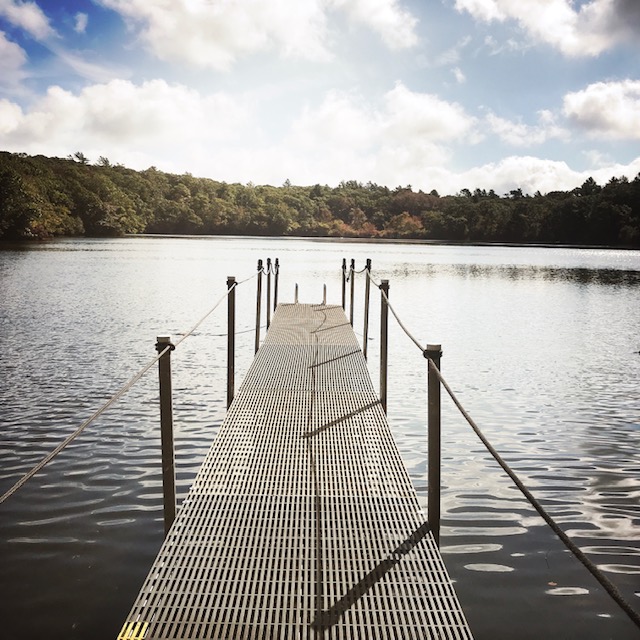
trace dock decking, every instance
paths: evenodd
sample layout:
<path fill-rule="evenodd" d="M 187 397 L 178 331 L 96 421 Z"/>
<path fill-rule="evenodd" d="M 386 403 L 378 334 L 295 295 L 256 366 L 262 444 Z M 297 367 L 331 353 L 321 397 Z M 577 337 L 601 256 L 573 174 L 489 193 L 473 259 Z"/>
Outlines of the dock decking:
<path fill-rule="evenodd" d="M 468 626 L 389 429 L 357 341 L 341 307 L 321 305 L 280 304 L 267 335 L 182 506 L 118 638 L 122 640 L 195 638 L 244 639 L 301 638 L 472 638 Z"/>

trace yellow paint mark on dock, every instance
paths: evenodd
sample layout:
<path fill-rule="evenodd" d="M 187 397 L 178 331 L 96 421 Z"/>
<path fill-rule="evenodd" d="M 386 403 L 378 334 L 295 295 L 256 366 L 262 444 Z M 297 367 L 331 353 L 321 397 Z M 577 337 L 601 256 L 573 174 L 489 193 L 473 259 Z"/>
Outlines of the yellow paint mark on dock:
<path fill-rule="evenodd" d="M 129 623 L 126 622 L 116 640 L 143 640 L 146 634 L 148 623 L 138 622 L 133 622 Z"/>

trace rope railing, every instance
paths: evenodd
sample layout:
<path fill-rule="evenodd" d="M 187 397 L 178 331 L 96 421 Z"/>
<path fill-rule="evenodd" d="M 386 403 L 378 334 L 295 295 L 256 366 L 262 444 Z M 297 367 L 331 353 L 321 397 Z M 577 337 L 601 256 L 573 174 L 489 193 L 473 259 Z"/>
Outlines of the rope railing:
<path fill-rule="evenodd" d="M 12 496 L 49 463 L 84 432 L 86 428 L 96 420 L 127 393 L 152 367 L 193 334 L 237 287 L 255 278 L 257 273 L 239 282 L 235 282 L 198 321 L 173 344 L 169 342 L 158 349 L 158 354 L 147 364 L 136 373 L 90 416 L 72 433 L 27 472 L 10 488 L 0 496 L 0 505 Z"/>
<path fill-rule="evenodd" d="M 372 283 L 379 288 L 387 306 L 396 320 L 399 326 L 407 336 L 420 350 L 424 354 L 426 350 L 407 328 L 390 302 L 387 294 L 380 284 L 377 284 L 371 275 L 369 271 L 367 271 L 368 278 L 370 278 Z"/>
<path fill-rule="evenodd" d="M 13 495 L 72 442 L 92 423 L 132 388 L 160 359 L 171 347 L 167 346 L 149 363 L 138 372 L 126 383 L 106 402 L 86 420 L 70 435 L 30 470 L 25 474 L 8 490 L 0 497 L 0 505 Z"/>
<path fill-rule="evenodd" d="M 386 325 L 386 309 L 390 310 L 401 329 L 421 352 L 428 362 L 428 376 L 429 470 L 428 495 L 429 523 L 437 543 L 439 543 L 440 509 L 440 383 L 444 387 L 455 406 L 490 453 L 532 506 L 566 546 L 592 575 L 635 624 L 640 628 L 640 614 L 624 597 L 620 591 L 612 582 L 587 556 L 571 539 L 556 522 L 492 445 L 462 405 L 440 371 L 440 345 L 428 345 L 424 347 L 407 328 L 390 302 L 388 294 L 389 285 L 387 279 L 377 283 L 371 274 L 371 265 L 369 260 L 365 269 L 368 281 L 381 290 L 382 323 Z M 386 335 L 387 327 L 383 326 L 381 333 L 381 401 L 386 412 Z M 437 464 L 434 464 L 432 454 L 435 447 Z M 365 305 L 365 315 L 368 315 L 368 299 Z M 344 307 L 344 284 L 343 286 L 343 309 Z M 435 477 L 437 486 L 432 486 Z M 343 260 L 343 273 L 346 262 Z"/>
<path fill-rule="evenodd" d="M 634 609 L 610 580 L 586 555 L 571 539 L 527 488 L 522 481 L 491 444 L 473 419 L 464 408 L 449 385 L 433 362 L 429 359 L 429 369 L 437 376 L 453 402 L 467 422 L 496 461 L 540 515 L 567 547 L 590 572 L 606 591 L 636 624 L 640 629 L 640 614 Z"/>

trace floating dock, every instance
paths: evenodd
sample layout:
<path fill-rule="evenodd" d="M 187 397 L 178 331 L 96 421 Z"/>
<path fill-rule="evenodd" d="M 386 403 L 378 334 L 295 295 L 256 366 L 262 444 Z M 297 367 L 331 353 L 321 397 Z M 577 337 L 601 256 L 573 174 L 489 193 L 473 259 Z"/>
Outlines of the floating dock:
<path fill-rule="evenodd" d="M 403 638 L 468 639 L 472 637 L 450 579 L 395 444 L 354 333 L 340 305 L 279 304 L 266 337 L 173 524 L 117 640 L 205 638 L 230 639 Z"/>

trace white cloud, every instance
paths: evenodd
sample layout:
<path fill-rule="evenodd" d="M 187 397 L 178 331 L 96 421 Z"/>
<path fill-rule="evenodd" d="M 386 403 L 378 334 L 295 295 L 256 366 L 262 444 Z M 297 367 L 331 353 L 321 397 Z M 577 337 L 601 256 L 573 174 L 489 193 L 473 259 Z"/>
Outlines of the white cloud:
<path fill-rule="evenodd" d="M 313 183 L 321 179 L 336 182 L 345 179 L 356 179 L 394 185 L 411 183 L 422 184 L 428 171 L 432 174 L 432 167 L 444 165 L 451 159 L 450 145 L 462 142 L 472 144 L 477 141 L 476 119 L 466 113 L 460 105 L 447 102 L 434 95 L 414 92 L 400 83 L 384 95 L 382 103 L 377 106 L 365 103 L 353 94 L 335 91 L 328 94 L 318 107 L 306 109 L 296 121 L 286 142 L 287 149 L 305 168 L 304 183 Z"/>
<path fill-rule="evenodd" d="M 10 133 L 17 127 L 23 116 L 22 111 L 18 105 L 6 99 L 0 99 L 0 135 L 4 135 Z"/>
<path fill-rule="evenodd" d="M 191 166 L 192 154 L 204 153 L 239 130 L 247 117 L 246 109 L 226 94 L 201 95 L 197 92 L 180 85 L 170 85 L 162 80 L 150 81 L 138 86 L 124 80 L 115 80 L 108 83 L 88 86 L 77 95 L 54 86 L 26 112 L 10 102 L 1 103 L 4 126 L 3 144 L 9 150 L 65 156 L 73 150 L 82 149 L 90 158 L 105 155 L 136 168 L 157 164 L 163 158 L 168 159 L 167 166 L 175 160 L 176 165 Z"/>
<path fill-rule="evenodd" d="M 477 141 L 476 120 L 459 105 L 447 102 L 437 96 L 413 92 L 400 83 L 388 91 L 377 104 L 369 103 L 354 93 L 330 91 L 316 104 L 299 111 L 284 135 L 275 138 L 259 118 L 269 121 L 264 111 L 273 108 L 254 94 L 251 104 L 261 105 L 260 113 L 241 106 L 247 102 L 224 93 L 205 95 L 180 85 L 169 85 L 161 79 L 137 85 L 122 79 L 86 87 L 78 95 L 53 86 L 45 96 L 26 111 L 6 101 L 2 105 L 4 146 L 9 150 L 63 156 L 80 148 L 91 160 L 103 155 L 137 169 L 153 165 L 169 171 L 186 171 L 227 181 L 248 181 L 281 184 L 287 177 L 299 184 L 322 182 L 336 183 L 347 178 L 402 184 L 424 182 L 427 169 L 449 163 L 452 145 Z"/>
<path fill-rule="evenodd" d="M 6 87 L 10 88 L 18 85 L 24 77 L 23 67 L 27 60 L 26 52 L 17 44 L 7 39 L 5 33 L 0 30 L 0 87 Z"/>
<path fill-rule="evenodd" d="M 619 82 L 600 82 L 592 84 L 580 91 L 567 94 L 564 98 L 563 107 L 563 112 L 566 117 L 593 137 L 597 137 L 632 140 L 640 140 L 640 81 L 627 79 Z"/>
<path fill-rule="evenodd" d="M 576 187 L 579 174 L 571 169 L 565 162 L 561 162 L 529 156 L 511 156 L 496 162 L 477 167 L 463 173 L 460 178 L 470 190 L 482 184 L 481 188 L 492 188 L 499 194 L 508 193 L 511 189 L 521 188 L 526 193 L 534 193 L 539 190 L 543 193 L 555 190 L 570 189 Z"/>
<path fill-rule="evenodd" d="M 463 50 L 471 43 L 472 39 L 468 35 L 458 41 L 455 45 L 444 51 L 435 57 L 433 64 L 435 66 L 447 66 L 455 64 L 459 62 L 461 58 Z"/>
<path fill-rule="evenodd" d="M 583 153 L 584 156 L 588 161 L 592 167 L 597 168 L 602 168 L 613 165 L 613 160 L 610 155 L 603 153 L 599 150 L 591 149 Z"/>
<path fill-rule="evenodd" d="M 479 137 L 478 130 L 483 124 L 458 105 L 429 94 L 414 92 L 399 83 L 374 103 L 353 92 L 331 91 L 293 116 L 289 128 L 277 136 L 272 135 L 265 112 L 274 107 L 253 93 L 250 104 L 260 105 L 260 110 L 248 108 L 246 99 L 221 92 L 206 94 L 158 79 L 138 85 L 122 79 L 89 86 L 76 94 L 55 86 L 26 110 L 8 100 L 0 100 L 0 134 L 5 150 L 64 157 L 80 149 L 93 162 L 101 155 L 139 170 L 154 165 L 166 171 L 191 173 L 224 181 L 281 184 L 288 178 L 295 184 L 337 183 L 344 179 L 369 180 L 390 186 L 412 184 L 415 189 L 436 189 L 442 194 L 458 192 L 461 188 L 487 188 L 502 194 L 519 187 L 528 192 L 575 188 L 591 175 L 602 184 L 614 175 L 633 177 L 640 171 L 640 158 L 626 166 L 614 165 L 602 158 L 599 166 L 583 173 L 572 170 L 567 163 L 526 156 L 515 156 L 460 172 L 451 166 L 455 150 L 464 147 L 466 151 Z M 539 114 L 538 127 L 552 126 L 555 120 L 547 111 Z"/>
<path fill-rule="evenodd" d="M 553 138 L 567 139 L 569 135 L 568 131 L 557 124 L 555 116 L 549 110 L 540 110 L 538 114 L 538 124 L 534 126 L 501 118 L 493 113 L 489 113 L 486 117 L 486 122 L 490 130 L 501 138 L 503 142 L 515 146 L 521 146 L 525 147 L 542 144 Z"/>
<path fill-rule="evenodd" d="M 78 33 L 85 33 L 88 23 L 88 14 L 80 12 L 75 15 L 75 23 L 74 30 Z"/>
<path fill-rule="evenodd" d="M 475 141 L 474 129 L 476 122 L 475 118 L 467 114 L 462 106 L 456 103 L 449 103 L 432 94 L 416 93 L 409 90 L 401 83 L 397 83 L 394 89 L 385 95 L 387 114 L 386 134 L 391 138 L 397 138 L 403 140 L 425 139 L 430 142 L 466 139 L 469 143 Z"/>
<path fill-rule="evenodd" d="M 101 0 L 102 4 L 118 12 L 133 25 L 141 26 L 140 36 L 154 54 L 161 59 L 186 63 L 199 67 L 227 71 L 239 56 L 277 48 L 285 55 L 297 55 L 309 59 L 325 59 L 328 55 L 325 45 L 326 28 L 325 17 L 317 0 L 310 2 L 288 2 L 284 0 L 207 3 L 200 0 L 177 0 L 173 2 L 162 0 Z"/>
<path fill-rule="evenodd" d="M 65 49 L 56 45 L 48 47 L 61 61 L 72 69 L 78 76 L 95 83 L 102 83 L 118 78 L 128 77 L 130 72 L 117 68 L 113 68 L 93 62 L 89 62 L 84 56 Z"/>
<path fill-rule="evenodd" d="M 327 94 L 321 104 L 315 108 L 306 108 L 292 126 L 292 135 L 296 143 L 306 148 L 325 151 L 330 148 L 339 149 L 341 154 L 346 149 L 367 150 L 432 146 L 459 141 L 475 142 L 477 135 L 475 131 L 476 119 L 466 113 L 459 104 L 447 102 L 432 94 L 413 92 L 400 82 L 384 95 L 382 104 L 376 108 L 350 93 L 334 91 Z M 442 151 L 438 151 L 438 158 L 442 157 Z"/>
<path fill-rule="evenodd" d="M 489 22 L 495 20 L 503 21 L 507 16 L 500 10 L 500 2 L 496 0 L 456 0 L 455 8 L 460 11 L 466 10 L 475 18 Z"/>
<path fill-rule="evenodd" d="M 455 67 L 452 71 L 456 80 L 457 84 L 462 84 L 466 82 L 466 77 L 465 75 L 459 67 Z"/>
<path fill-rule="evenodd" d="M 417 41 L 415 30 L 417 20 L 407 11 L 398 6 L 397 0 L 294 0 L 245 0 L 241 2 L 205 2 L 201 0 L 99 0 L 103 5 L 120 13 L 130 24 L 140 28 L 140 37 L 157 57 L 164 60 L 186 63 L 197 67 L 228 70 L 239 57 L 255 53 L 274 50 L 284 56 L 319 61 L 331 59 L 329 21 L 332 11 L 341 10 L 353 21 L 363 23 L 378 33 L 389 47 L 396 49 L 414 45 Z"/>
<path fill-rule="evenodd" d="M 355 96 L 344 92 L 330 91 L 317 108 L 306 107 L 301 114 L 292 124 L 290 141 L 312 153 L 320 147 L 324 149 L 356 150 L 361 151 L 369 148 L 377 142 L 380 128 L 379 114 L 362 102 Z"/>
<path fill-rule="evenodd" d="M 387 46 L 392 49 L 400 49 L 412 47 L 417 44 L 418 40 L 415 30 L 419 21 L 410 12 L 402 8 L 397 0 L 327 0 L 330 6 L 342 8 L 353 21 L 359 22 L 371 28 L 374 32 L 378 33 Z"/>
<path fill-rule="evenodd" d="M 2 16 L 10 23 L 14 26 L 24 30 L 37 40 L 45 40 L 56 35 L 54 30 L 50 25 L 48 19 L 36 3 L 32 2 L 22 2 L 14 0 L 0 0 L 0 16 Z"/>
<path fill-rule="evenodd" d="M 605 184 L 613 176 L 626 176 L 633 179 L 640 171 L 640 156 L 627 165 L 613 164 L 595 170 L 577 171 L 570 168 L 567 163 L 529 156 L 511 156 L 496 162 L 473 168 L 458 175 L 452 175 L 449 184 L 450 193 L 455 189 L 468 188 L 472 190 L 477 187 L 488 189 L 492 188 L 499 194 L 508 193 L 511 189 L 522 188 L 523 192 L 532 194 L 539 190 L 542 194 L 558 190 L 570 190 L 578 186 L 591 176 L 600 184 Z"/>
<path fill-rule="evenodd" d="M 484 22 L 514 20 L 535 40 L 552 45 L 566 55 L 573 56 L 595 56 L 623 42 L 637 40 L 640 23 L 640 12 L 637 7 L 637 0 L 592 0 L 581 3 L 576 7 L 574 0 L 456 0 L 455 7 L 459 12 L 466 11 L 475 18 Z"/>
<path fill-rule="evenodd" d="M 484 44 L 489 49 L 489 54 L 493 56 L 502 54 L 502 53 L 506 52 L 510 53 L 527 49 L 529 45 L 522 41 L 517 41 L 510 38 L 500 44 L 493 36 L 489 35 L 485 37 Z"/>

